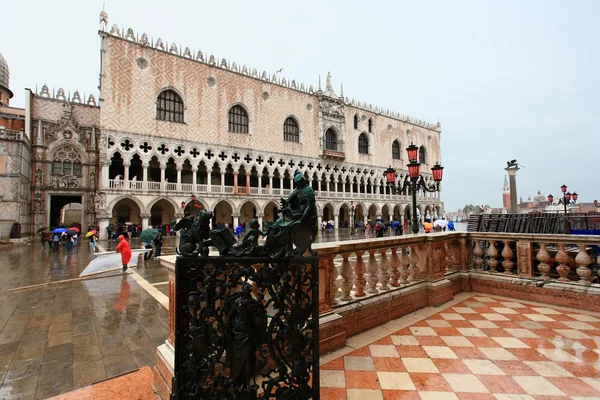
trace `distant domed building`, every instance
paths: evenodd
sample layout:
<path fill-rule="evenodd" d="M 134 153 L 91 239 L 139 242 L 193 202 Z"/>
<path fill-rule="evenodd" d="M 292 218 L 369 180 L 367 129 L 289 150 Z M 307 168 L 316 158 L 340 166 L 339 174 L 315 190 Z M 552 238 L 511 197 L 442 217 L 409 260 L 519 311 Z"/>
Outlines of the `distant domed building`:
<path fill-rule="evenodd" d="M 10 88 L 10 71 L 7 61 L 0 52 L 0 239 L 4 240 L 19 236 L 27 236 L 29 232 L 30 210 L 29 205 L 31 197 L 30 187 L 31 171 L 31 148 L 29 140 L 25 134 L 25 110 L 21 108 L 9 107 L 9 101 L 14 96 Z"/>
<path fill-rule="evenodd" d="M 528 196 L 528 200 L 524 203 L 521 196 L 518 206 L 520 213 L 544 212 L 548 204 L 547 198 L 542 194 L 540 190 L 538 190 L 537 194 L 533 197 L 533 201 L 531 197 L 532 196 Z"/>
<path fill-rule="evenodd" d="M 7 61 L 0 52 L 0 106 L 9 106 L 9 101 L 13 96 L 13 92 L 9 89 L 10 73 Z"/>

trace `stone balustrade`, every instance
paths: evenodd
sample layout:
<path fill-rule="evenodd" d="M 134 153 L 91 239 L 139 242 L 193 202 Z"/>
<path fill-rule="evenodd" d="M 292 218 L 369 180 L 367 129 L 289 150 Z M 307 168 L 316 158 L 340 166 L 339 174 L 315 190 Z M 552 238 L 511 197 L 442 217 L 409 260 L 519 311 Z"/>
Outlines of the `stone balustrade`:
<path fill-rule="evenodd" d="M 578 308 L 600 312 L 600 285 L 593 269 L 599 260 L 593 246 L 600 246 L 600 236 L 443 232 L 439 233 L 387 237 L 338 242 L 316 243 L 313 247 L 319 258 L 319 321 L 320 351 L 323 354 L 345 345 L 347 338 L 427 306 L 440 305 L 452 299 L 454 295 L 463 291 L 479 292 Z M 158 348 L 154 383 L 164 399 L 169 392 L 172 373 L 175 280 L 174 275 L 175 256 L 161 257 L 161 262 L 169 271 L 170 334 L 167 343 Z"/>

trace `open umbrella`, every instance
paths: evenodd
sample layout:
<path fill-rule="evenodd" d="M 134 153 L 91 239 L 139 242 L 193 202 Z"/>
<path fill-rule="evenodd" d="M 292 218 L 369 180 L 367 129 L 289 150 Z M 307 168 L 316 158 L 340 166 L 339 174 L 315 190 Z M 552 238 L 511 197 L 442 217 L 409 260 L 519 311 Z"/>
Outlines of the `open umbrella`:
<path fill-rule="evenodd" d="M 149 229 L 143 230 L 139 236 L 139 240 L 142 242 L 150 242 L 155 239 L 158 235 L 159 232 L 158 229 L 150 228 Z"/>
<path fill-rule="evenodd" d="M 95 234 L 96 234 L 97 231 L 94 229 L 90 230 L 90 231 L 86 233 L 85 237 L 89 237 Z"/>
<path fill-rule="evenodd" d="M 128 221 L 129 222 L 125 222 L 124 225 L 133 225 L 133 223 Z"/>
<path fill-rule="evenodd" d="M 57 228 L 53 230 L 52 233 L 58 234 L 61 233 L 65 232 L 68 230 L 65 228 Z"/>
<path fill-rule="evenodd" d="M 433 225 L 435 227 L 439 226 L 443 228 L 445 228 L 447 225 L 448 224 L 446 220 L 442 219 L 439 219 L 435 221 Z"/>
<path fill-rule="evenodd" d="M 74 236 L 78 234 L 78 232 L 74 230 L 70 229 L 66 231 L 67 236 Z"/>
<path fill-rule="evenodd" d="M 48 230 L 48 227 L 42 227 L 38 229 L 36 233 L 40 233 L 45 231 Z"/>
<path fill-rule="evenodd" d="M 391 227 L 394 228 L 398 228 L 400 226 L 400 222 L 395 220 L 391 222 Z"/>
<path fill-rule="evenodd" d="M 77 232 L 80 232 L 80 229 L 78 227 L 72 226 L 74 227 L 69 227 L 68 230 L 73 230 Z"/>
<path fill-rule="evenodd" d="M 95 253 L 96 258 L 91 261 L 85 269 L 81 272 L 80 277 L 102 273 L 107 272 L 118 271 L 122 269 L 121 258 L 121 253 L 110 251 L 112 252 L 107 252 Z M 139 255 L 149 251 L 146 249 L 131 249 L 132 253 L 132 256 L 128 264 L 128 267 L 136 266 L 138 261 Z"/>

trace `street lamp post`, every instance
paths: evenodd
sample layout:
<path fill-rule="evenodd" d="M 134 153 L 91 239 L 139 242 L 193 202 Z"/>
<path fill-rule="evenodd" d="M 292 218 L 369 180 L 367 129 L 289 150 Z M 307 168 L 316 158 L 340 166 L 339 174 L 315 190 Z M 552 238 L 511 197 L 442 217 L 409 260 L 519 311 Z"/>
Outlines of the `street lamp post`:
<path fill-rule="evenodd" d="M 407 165 L 409 173 L 403 180 L 405 181 L 396 183 L 396 170 L 390 167 L 384 172 L 387 181 L 387 185 L 391 187 L 394 194 L 403 192 L 406 188 L 410 188 L 412 195 L 412 215 L 413 221 L 412 232 L 416 235 L 419 231 L 419 223 L 417 215 L 417 207 L 416 194 L 419 189 L 428 192 L 434 192 L 439 191 L 439 185 L 442 179 L 443 167 L 436 162 L 435 166 L 431 168 L 434 182 L 430 183 L 426 182 L 422 175 L 420 175 L 419 168 L 421 164 L 417 161 L 418 147 L 412 143 L 407 149 L 409 164 Z"/>
<path fill-rule="evenodd" d="M 355 210 L 353 201 L 351 201 L 351 208 L 350 206 L 351 214 L 351 228 L 350 235 L 355 235 L 355 231 L 354 214 Z"/>
<path fill-rule="evenodd" d="M 564 196 L 558 200 L 557 205 L 562 204 L 564 209 L 564 233 L 567 234 L 568 232 L 567 205 L 575 204 L 578 198 L 578 194 L 575 192 L 571 193 L 567 191 L 567 186 L 563 184 L 561 187 L 561 191 Z M 551 205 L 553 204 L 554 196 L 551 194 L 548 195 L 548 200 Z"/>

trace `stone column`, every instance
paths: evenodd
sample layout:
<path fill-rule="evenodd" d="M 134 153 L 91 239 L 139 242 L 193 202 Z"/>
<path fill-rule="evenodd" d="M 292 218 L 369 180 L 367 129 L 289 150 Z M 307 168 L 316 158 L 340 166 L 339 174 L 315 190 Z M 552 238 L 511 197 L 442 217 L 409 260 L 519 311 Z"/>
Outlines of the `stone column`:
<path fill-rule="evenodd" d="M 99 229 L 100 231 L 98 232 L 100 241 L 101 240 L 106 240 L 108 239 L 108 235 L 106 229 L 108 227 L 109 223 L 109 218 L 99 218 L 98 221 Z"/>
<path fill-rule="evenodd" d="M 176 166 L 177 176 L 177 182 L 176 189 L 177 191 L 181 191 L 181 175 L 182 169 L 183 167 L 179 165 Z"/>
<path fill-rule="evenodd" d="M 322 216 L 320 213 L 318 216 L 318 227 L 319 231 L 321 229 L 322 221 Z"/>
<path fill-rule="evenodd" d="M 223 170 L 221 173 L 221 178 L 220 182 L 221 188 L 221 192 L 224 192 L 225 182 L 225 173 Z"/>
<path fill-rule="evenodd" d="M 246 173 L 246 194 L 250 194 L 250 178 L 251 174 L 250 173 Z"/>
<path fill-rule="evenodd" d="M 143 214 L 141 215 L 142 219 L 142 230 L 144 230 L 148 229 L 149 225 L 149 215 L 145 214 Z"/>
<path fill-rule="evenodd" d="M 238 187 L 238 171 L 234 171 L 233 173 L 234 179 L 233 183 L 234 187 L 234 193 L 238 194 L 237 193 Z"/>
<path fill-rule="evenodd" d="M 100 189 L 105 189 L 109 187 L 109 167 L 111 163 L 110 161 L 102 161 L 101 164 Z"/>
<path fill-rule="evenodd" d="M 160 165 L 161 174 L 160 189 L 163 191 L 167 190 L 166 189 L 165 177 L 166 165 Z"/>
<path fill-rule="evenodd" d="M 283 176 L 280 175 L 280 190 L 283 190 L 284 187 L 283 182 L 283 178 L 284 180 Z"/>
<path fill-rule="evenodd" d="M 233 226 L 229 228 L 232 228 L 234 231 L 239 224 L 239 215 L 235 215 L 234 213 L 233 218 Z"/>
<path fill-rule="evenodd" d="M 192 191 L 194 192 L 196 191 L 197 179 L 197 174 L 198 168 L 193 168 L 192 171 Z"/>
<path fill-rule="evenodd" d="M 518 213 L 517 196 L 516 178 L 516 174 L 519 169 L 518 165 L 514 165 L 506 168 L 505 169 L 509 176 L 510 195 L 511 207 L 510 213 Z"/>
<path fill-rule="evenodd" d="M 143 173 L 142 178 L 143 182 L 147 182 L 148 180 L 148 172 L 149 164 L 145 163 L 143 164 L 142 165 L 143 169 Z M 146 187 L 143 188 L 146 189 Z"/>
<path fill-rule="evenodd" d="M 334 229 L 338 229 L 339 225 L 339 212 L 334 214 Z"/>
<path fill-rule="evenodd" d="M 209 192 L 210 193 L 212 189 L 211 190 L 212 184 L 212 168 L 210 169 L 207 168 L 207 192 Z"/>
<path fill-rule="evenodd" d="M 257 220 L 259 224 L 259 229 L 264 229 L 262 228 L 263 224 L 263 214 L 257 214 Z"/>
<path fill-rule="evenodd" d="M 273 186 L 273 179 L 272 175 L 269 175 L 269 194 L 270 194 L 274 193 L 272 192 Z"/>
<path fill-rule="evenodd" d="M 123 184 L 125 189 L 127 190 L 131 189 L 130 186 L 129 181 L 129 170 L 130 164 L 128 163 L 124 163 L 124 175 Z"/>

